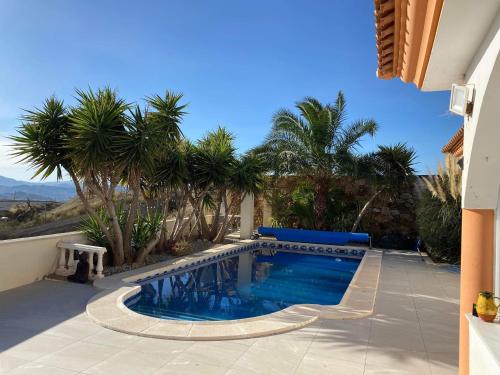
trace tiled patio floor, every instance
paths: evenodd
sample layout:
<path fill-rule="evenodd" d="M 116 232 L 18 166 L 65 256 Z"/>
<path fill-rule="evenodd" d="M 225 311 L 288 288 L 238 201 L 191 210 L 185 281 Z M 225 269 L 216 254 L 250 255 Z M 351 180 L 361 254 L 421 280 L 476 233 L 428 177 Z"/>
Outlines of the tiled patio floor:
<path fill-rule="evenodd" d="M 300 330 L 280 335 L 255 339 L 215 342 L 198 342 L 172 341 L 137 337 L 111 331 L 94 324 L 85 315 L 85 303 L 95 292 L 92 287 L 59 282 L 43 281 L 24 287 L 0 293 L 0 374 L 58 375 L 85 374 L 119 375 L 166 374 L 308 374 L 421 374 L 457 374 L 459 276 L 438 267 L 428 265 L 413 253 L 385 252 L 376 302 L 376 312 L 372 317 L 358 320 L 322 320 Z"/>

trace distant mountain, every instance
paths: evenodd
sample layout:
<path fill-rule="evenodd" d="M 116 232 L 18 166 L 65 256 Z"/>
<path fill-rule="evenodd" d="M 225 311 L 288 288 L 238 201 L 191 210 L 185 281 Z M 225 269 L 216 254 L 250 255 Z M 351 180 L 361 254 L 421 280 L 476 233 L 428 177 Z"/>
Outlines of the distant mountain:
<path fill-rule="evenodd" d="M 10 178 L 2 176 L 0 176 L 0 186 L 14 186 L 27 183 L 27 182 L 15 180 L 15 179 Z"/>
<path fill-rule="evenodd" d="M 0 199 L 15 199 L 26 200 L 24 199 L 41 200 L 66 201 L 74 197 L 76 193 L 73 183 L 68 181 L 60 182 L 44 182 L 46 183 L 35 182 L 19 181 L 8 177 L 0 176 Z"/>

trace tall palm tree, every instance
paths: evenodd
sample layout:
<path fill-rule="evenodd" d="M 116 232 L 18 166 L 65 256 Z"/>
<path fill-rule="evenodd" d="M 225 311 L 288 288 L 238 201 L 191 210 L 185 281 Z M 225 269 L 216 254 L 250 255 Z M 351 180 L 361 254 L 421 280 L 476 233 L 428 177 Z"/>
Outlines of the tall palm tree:
<path fill-rule="evenodd" d="M 383 194 L 389 198 L 395 196 L 402 190 L 410 188 L 414 185 L 416 178 L 414 169 L 416 154 L 413 149 L 401 143 L 391 146 L 378 146 L 378 151 L 360 158 L 357 164 L 358 177 L 366 177 L 375 187 L 375 191 L 361 209 L 352 227 L 351 232 L 356 231 L 364 215 L 376 198 Z"/>
<path fill-rule="evenodd" d="M 314 210 L 315 226 L 318 230 L 325 228 L 325 215 L 327 204 L 327 197 L 334 176 L 348 174 L 354 169 L 356 152 L 362 138 L 367 135 L 373 136 L 378 128 L 375 120 L 359 120 L 346 124 L 346 103 L 343 93 L 339 92 L 334 104 L 322 104 L 315 98 L 307 97 L 296 104 L 298 113 L 285 109 L 278 111 L 273 118 L 273 126 L 263 145 L 254 150 L 263 157 L 267 164 L 272 166 L 275 173 L 283 175 L 289 174 L 300 175 L 310 180 L 314 185 Z"/>

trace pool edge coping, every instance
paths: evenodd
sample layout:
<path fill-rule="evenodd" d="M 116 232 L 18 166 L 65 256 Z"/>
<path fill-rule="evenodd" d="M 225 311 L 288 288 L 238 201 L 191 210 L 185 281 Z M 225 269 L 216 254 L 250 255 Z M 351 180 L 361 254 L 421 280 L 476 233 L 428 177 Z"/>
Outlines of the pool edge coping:
<path fill-rule="evenodd" d="M 172 272 L 194 264 L 193 262 L 216 261 L 222 256 L 237 255 L 241 253 L 240 249 L 265 242 L 277 245 L 302 245 L 319 249 L 326 246 L 315 244 L 300 244 L 271 240 L 242 240 L 234 243 L 218 246 L 187 257 L 178 258 L 118 274 L 95 281 L 94 286 L 102 291 L 90 299 L 86 308 L 87 315 L 96 323 L 106 328 L 124 333 L 147 337 L 180 340 L 225 340 L 251 338 L 272 335 L 296 330 L 312 323 L 318 319 L 356 319 L 370 316 L 373 312 L 381 265 L 383 251 L 379 249 L 370 249 L 354 246 L 334 246 L 335 248 L 356 249 L 366 250 L 364 255 L 340 303 L 336 305 L 327 305 L 297 304 L 273 313 L 245 319 L 222 321 L 183 321 L 155 318 L 137 313 L 127 308 L 124 302 L 141 290 L 136 281 L 160 276 L 165 273 Z M 279 248 L 284 251 L 291 250 Z"/>

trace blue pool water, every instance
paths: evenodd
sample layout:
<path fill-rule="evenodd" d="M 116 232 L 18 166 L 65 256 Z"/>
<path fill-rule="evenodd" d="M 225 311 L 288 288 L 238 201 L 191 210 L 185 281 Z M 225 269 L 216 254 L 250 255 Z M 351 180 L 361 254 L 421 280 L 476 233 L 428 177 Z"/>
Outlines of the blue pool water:
<path fill-rule="evenodd" d="M 334 305 L 340 302 L 360 262 L 356 259 L 317 255 L 310 255 L 286 252 L 277 252 L 273 254 L 265 250 L 257 250 L 228 258 L 182 273 L 167 276 L 163 278 L 147 282 L 141 286 L 141 292 L 124 303 L 131 309 L 139 313 L 159 318 L 196 321 L 203 320 L 226 320 L 248 318 L 275 312 L 294 304 L 311 304 Z"/>

